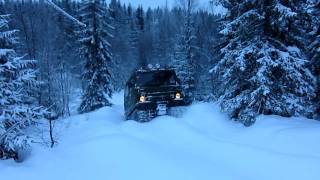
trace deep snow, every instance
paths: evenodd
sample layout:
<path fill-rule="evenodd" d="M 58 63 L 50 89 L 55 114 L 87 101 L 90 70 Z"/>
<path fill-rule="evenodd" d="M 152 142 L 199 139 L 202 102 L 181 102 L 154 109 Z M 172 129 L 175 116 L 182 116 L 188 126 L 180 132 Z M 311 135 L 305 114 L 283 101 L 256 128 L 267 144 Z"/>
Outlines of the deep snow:
<path fill-rule="evenodd" d="M 261 116 L 253 127 L 246 128 L 237 123 L 228 121 L 226 117 L 220 113 L 216 105 L 208 103 L 200 103 L 191 105 L 182 118 L 176 118 L 165 116 L 157 118 L 151 122 L 142 124 L 131 121 L 124 121 L 122 102 L 122 93 L 114 97 L 114 106 L 110 108 L 105 108 L 89 114 L 79 115 L 63 120 L 57 124 L 56 131 L 59 137 L 59 145 L 52 149 L 38 145 L 34 148 L 30 157 L 24 163 L 16 164 L 12 160 L 0 161 L 0 179 L 27 180 L 134 180 L 210 180 L 214 179 L 221 180 L 251 180 L 285 180 L 304 179 L 313 180 L 320 179 L 320 122 L 299 118 L 282 118 L 275 116 Z"/>

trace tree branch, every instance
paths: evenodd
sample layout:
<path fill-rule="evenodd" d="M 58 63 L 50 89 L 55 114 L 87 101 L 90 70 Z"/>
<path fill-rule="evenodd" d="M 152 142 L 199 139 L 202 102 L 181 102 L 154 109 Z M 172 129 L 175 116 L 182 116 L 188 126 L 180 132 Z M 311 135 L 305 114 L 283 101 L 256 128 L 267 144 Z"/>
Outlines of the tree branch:
<path fill-rule="evenodd" d="M 46 3 L 53 8 L 58 11 L 63 15 L 69 19 L 70 20 L 74 22 L 80 26 L 82 27 L 86 27 L 86 25 L 75 18 L 68 13 L 52 2 L 52 0 L 45 0 Z"/>

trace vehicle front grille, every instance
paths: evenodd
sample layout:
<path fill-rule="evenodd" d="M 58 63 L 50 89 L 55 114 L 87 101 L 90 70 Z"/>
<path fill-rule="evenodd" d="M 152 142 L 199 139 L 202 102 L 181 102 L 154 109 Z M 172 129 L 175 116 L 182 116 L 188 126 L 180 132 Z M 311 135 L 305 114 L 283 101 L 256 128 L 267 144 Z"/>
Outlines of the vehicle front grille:
<path fill-rule="evenodd" d="M 147 94 L 147 100 L 149 101 L 156 102 L 165 101 L 169 101 L 173 99 L 174 99 L 174 92 L 167 92 L 165 93 L 153 93 Z"/>

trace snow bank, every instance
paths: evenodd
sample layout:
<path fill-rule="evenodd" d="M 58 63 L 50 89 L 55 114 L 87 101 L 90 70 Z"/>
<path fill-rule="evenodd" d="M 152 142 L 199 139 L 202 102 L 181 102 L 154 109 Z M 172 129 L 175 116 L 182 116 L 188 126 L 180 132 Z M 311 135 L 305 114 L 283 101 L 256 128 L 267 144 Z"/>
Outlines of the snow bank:
<path fill-rule="evenodd" d="M 114 108 L 105 108 L 89 114 L 74 116 L 61 122 L 59 133 L 61 137 L 59 145 L 53 149 L 49 149 L 39 146 L 35 147 L 32 156 L 22 164 L 17 164 L 12 161 L 0 161 L 0 169 L 1 179 L 11 179 L 18 180 L 23 179 L 70 180 L 74 179 L 81 180 L 160 180 L 168 179 L 176 180 L 181 179 L 185 180 L 240 179 L 246 180 L 251 179 L 267 180 L 274 179 L 320 179 L 320 174 L 318 168 L 320 164 L 320 122 L 297 118 L 282 118 L 274 116 L 261 116 L 253 127 L 245 128 L 240 124 L 226 120 L 225 116 L 220 113 L 216 105 L 203 103 L 192 105 L 181 119 L 166 116 L 160 117 L 149 123 L 140 124 L 133 121 L 123 121 L 122 94 L 114 96 Z"/>

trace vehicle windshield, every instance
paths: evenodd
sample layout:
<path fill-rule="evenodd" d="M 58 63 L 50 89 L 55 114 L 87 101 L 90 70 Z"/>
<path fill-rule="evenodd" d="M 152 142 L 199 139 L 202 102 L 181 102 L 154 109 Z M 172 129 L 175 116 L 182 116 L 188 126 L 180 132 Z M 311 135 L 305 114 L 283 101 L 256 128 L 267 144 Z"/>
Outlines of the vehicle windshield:
<path fill-rule="evenodd" d="M 155 71 L 153 72 L 144 72 L 138 73 L 137 77 L 137 85 L 142 86 L 159 86 L 174 85 L 177 83 L 176 78 L 174 71 Z"/>

